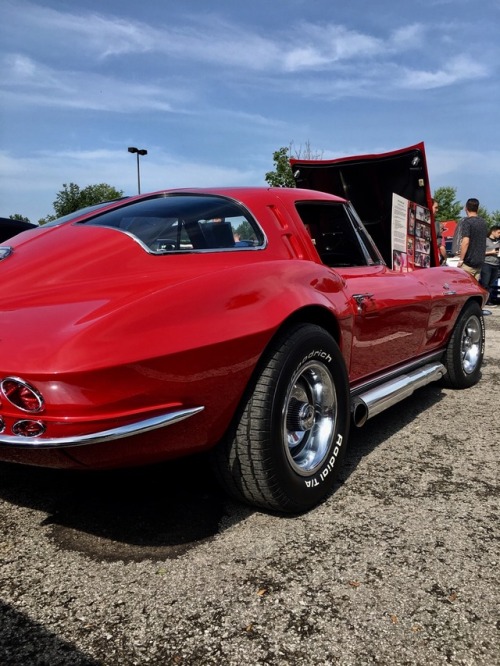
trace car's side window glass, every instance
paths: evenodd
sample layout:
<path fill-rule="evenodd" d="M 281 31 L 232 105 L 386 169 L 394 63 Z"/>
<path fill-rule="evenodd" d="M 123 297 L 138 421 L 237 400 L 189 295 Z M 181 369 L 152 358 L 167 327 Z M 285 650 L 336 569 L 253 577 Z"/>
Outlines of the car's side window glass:
<path fill-rule="evenodd" d="M 381 264 L 385 263 L 383 257 L 374 241 L 354 209 L 352 205 L 347 205 L 346 210 L 348 215 L 352 220 L 356 234 L 357 235 L 368 264 Z"/>
<path fill-rule="evenodd" d="M 259 240 L 256 231 L 247 218 L 238 211 L 232 211 L 237 214 L 226 215 L 225 217 L 217 216 L 199 220 L 200 229 L 205 240 L 208 248 L 254 247 L 259 244 Z"/>
<path fill-rule="evenodd" d="M 300 202 L 296 204 L 296 208 L 312 239 L 323 263 L 332 267 L 363 266 L 373 262 L 363 247 L 361 240 L 343 204 L 339 203 L 317 202 Z"/>
<path fill-rule="evenodd" d="M 137 239 L 150 253 L 163 254 L 185 252 L 253 249 L 263 247 L 265 240 L 263 232 L 251 215 L 237 202 L 218 196 L 187 194 L 175 194 L 133 202 L 129 205 L 107 212 L 85 221 L 81 224 L 111 227 L 127 233 Z"/>

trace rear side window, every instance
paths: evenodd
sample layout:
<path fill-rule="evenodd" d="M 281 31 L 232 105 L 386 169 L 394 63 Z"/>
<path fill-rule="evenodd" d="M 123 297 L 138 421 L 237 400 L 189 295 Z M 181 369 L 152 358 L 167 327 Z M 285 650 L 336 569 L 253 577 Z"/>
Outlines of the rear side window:
<path fill-rule="evenodd" d="M 264 233 L 246 209 L 235 201 L 218 196 L 187 194 L 174 194 L 139 201 L 107 212 L 85 221 L 81 224 L 113 228 L 131 235 L 151 253 L 162 254 L 185 252 L 233 250 L 242 250 L 262 247 L 264 243 Z"/>
<path fill-rule="evenodd" d="M 297 210 L 311 237 L 322 262 L 327 266 L 336 267 L 362 266 L 381 262 L 381 258 L 371 244 L 360 222 L 350 215 L 345 205 L 340 203 L 310 202 L 301 202 L 296 204 Z"/>

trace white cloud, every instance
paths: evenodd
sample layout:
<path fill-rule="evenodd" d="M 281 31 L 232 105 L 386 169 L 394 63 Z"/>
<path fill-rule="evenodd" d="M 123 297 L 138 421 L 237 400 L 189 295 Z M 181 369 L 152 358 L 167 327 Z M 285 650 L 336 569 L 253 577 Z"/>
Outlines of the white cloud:
<path fill-rule="evenodd" d="M 486 78 L 489 74 L 489 67 L 466 56 L 458 56 L 452 58 L 439 69 L 432 71 L 419 70 L 404 68 L 402 69 L 401 84 L 403 88 L 414 89 L 428 89 L 445 87 L 458 83 L 478 79 Z"/>
<path fill-rule="evenodd" d="M 410 25 L 405 25 L 393 31 L 390 36 L 389 43 L 396 51 L 401 51 L 428 46 L 426 38 L 428 35 L 429 30 L 426 30 L 422 24 L 412 24 Z"/>
<path fill-rule="evenodd" d="M 287 3 L 285 19 L 273 4 L 210 3 L 142 3 L 86 0 L 76 3 L 29 0 L 2 0 L 0 29 L 1 135 L 4 150 L 0 198 L 3 214 L 47 215 L 63 182 L 76 182 L 82 186 L 102 180 L 127 191 L 135 191 L 134 161 L 126 152 L 126 145 L 142 145 L 151 150 L 143 165 L 145 190 L 172 185 L 258 183 L 271 167 L 271 151 L 292 141 L 311 140 L 318 148 L 336 147 L 343 155 L 376 151 L 376 143 L 388 150 L 423 139 L 429 147 L 434 139 L 451 146 L 474 146 L 480 152 L 498 143 L 498 43 L 494 11 L 451 5 L 445 12 L 428 2 L 425 12 L 403 4 L 396 12 L 387 0 L 365 17 L 347 4 L 337 5 L 329 1 Z M 472 190 L 491 181 L 490 192 L 498 192 L 498 163 L 490 152 L 485 160 L 461 158 L 450 151 L 460 168 L 440 173 L 448 186 L 462 181 Z M 106 153 L 81 152 L 44 154 L 42 148 L 111 146 L 120 148 Z M 153 147 L 162 143 L 181 157 L 175 159 Z M 441 183 L 431 174 L 433 188 Z M 460 107 L 459 118 L 452 110 Z"/>
<path fill-rule="evenodd" d="M 386 50 L 383 40 L 348 29 L 341 25 L 330 24 L 318 25 L 307 23 L 303 23 L 292 30 L 292 42 L 301 45 L 290 48 L 286 42 L 281 43 L 282 60 L 285 70 L 324 69 L 328 66 L 342 61 L 353 60 L 358 61 L 364 58 L 376 56 Z"/>
<path fill-rule="evenodd" d="M 20 54 L 9 54 L 2 59 L 1 68 L 4 72 L 2 83 L 2 95 L 4 104 L 10 102 L 51 107 L 61 107 L 127 113 L 144 110 L 152 111 L 171 112 L 177 105 L 177 111 L 183 111 L 181 107 L 193 99 L 193 92 L 186 87 L 159 85 L 146 82 L 139 83 L 95 73 L 70 70 L 54 70 Z"/>
<path fill-rule="evenodd" d="M 6 54 L 2 56 L 0 64 L 0 81 L 4 87 L 11 87 L 15 89 L 21 89 L 24 87 L 39 89 L 62 90 L 69 88 L 63 84 L 58 72 L 51 69 L 22 54 L 15 53 L 13 54 Z"/>
<path fill-rule="evenodd" d="M 38 35 L 43 35 L 46 41 L 55 40 L 69 50 L 107 59 L 126 54 L 138 54 L 153 53 L 186 61 L 210 63 L 257 71 L 292 71 L 324 69 L 344 61 L 359 61 L 419 47 L 423 44 L 424 27 L 419 24 L 405 25 L 383 36 L 364 33 L 333 22 L 315 23 L 302 21 L 291 24 L 279 32 L 267 35 L 210 14 L 185 18 L 183 23 L 165 23 L 153 26 L 144 22 L 128 20 L 110 14 L 78 11 L 68 12 L 59 11 L 31 3 L 23 3 L 24 10 L 9 17 L 11 21 L 36 29 Z"/>
<path fill-rule="evenodd" d="M 65 12 L 23 2 L 24 11 L 9 15 L 9 21 L 36 29 L 37 39 L 56 42 L 62 54 L 67 53 L 67 61 L 77 63 L 76 53 L 84 57 L 84 64 L 66 65 L 66 70 L 49 69 L 20 54 L 6 64 L 11 93 L 24 83 L 39 88 L 55 89 L 66 93 L 31 98 L 32 102 L 104 110 L 125 110 L 146 108 L 162 111 L 170 111 L 177 98 L 185 99 L 203 95 L 203 85 L 224 75 L 224 86 L 231 87 L 234 76 L 241 86 L 241 75 L 248 76 L 243 85 L 253 80 L 252 73 L 282 84 L 283 91 L 297 83 L 289 80 L 292 74 L 306 74 L 324 78 L 308 79 L 305 86 L 309 94 L 317 94 L 321 97 L 355 95 L 391 96 L 394 90 L 418 90 L 445 87 L 468 80 L 488 76 L 488 65 L 466 53 L 448 60 L 448 49 L 441 55 L 431 27 L 420 23 L 404 23 L 399 27 L 388 29 L 386 34 L 371 34 L 331 22 L 323 24 L 301 21 L 268 35 L 208 13 L 202 17 L 184 17 L 183 21 L 153 25 L 108 14 L 84 11 Z M 183 73 L 193 64 L 204 69 L 195 86 L 186 78 L 173 81 L 177 66 Z M 106 64 L 122 62 L 127 55 L 137 56 L 134 62 L 116 69 L 113 77 L 103 73 Z M 132 70 L 145 73 L 145 84 L 130 83 Z M 147 64 L 155 57 L 153 78 L 148 75 Z M 77 77 L 82 85 L 76 92 L 71 82 Z M 446 35 L 446 26 L 440 26 L 440 44 Z M 165 90 L 161 75 L 173 82 Z M 414 61 L 424 63 L 426 67 L 413 65 Z M 22 102 L 31 99 L 24 94 Z"/>
<path fill-rule="evenodd" d="M 0 200 L 2 204 L 0 215 L 5 217 L 17 213 L 27 217 L 34 222 L 53 212 L 53 203 L 63 184 L 76 183 L 82 188 L 90 184 L 107 183 L 129 195 L 137 192 L 137 180 L 136 161 L 124 149 L 116 150 L 101 150 L 41 152 L 29 157 L 15 158 L 8 154 L 0 152 Z M 264 184 L 263 171 L 249 167 L 243 163 L 241 169 L 217 165 L 210 161 L 184 160 L 171 156 L 155 146 L 140 162 L 142 191 L 146 192 L 179 187 L 199 187 Z"/>
<path fill-rule="evenodd" d="M 457 199 L 463 203 L 470 197 L 477 197 L 480 201 L 489 211 L 500 210 L 500 203 L 497 194 L 500 177 L 500 149 L 485 150 L 455 149 L 442 146 L 428 147 L 426 149 L 430 178 L 433 189 L 444 186 L 454 187 L 457 191 Z"/>
<path fill-rule="evenodd" d="M 472 171 L 478 174 L 488 174 L 500 179 L 500 150 L 495 150 L 485 151 L 481 150 L 436 148 L 429 152 L 429 156 L 432 160 L 433 171 L 437 176 L 441 177 L 461 172 L 468 172 Z"/>
<path fill-rule="evenodd" d="M 7 2 L 4 11 L 4 20 L 8 20 L 17 30 L 21 29 L 33 31 L 34 38 L 41 34 L 46 41 L 57 39 L 58 43 L 71 47 L 76 45 L 86 53 L 96 50 L 100 55 L 143 52 L 150 49 L 148 36 L 152 31 L 149 27 L 138 22 L 127 21 L 118 17 L 108 18 L 101 14 L 84 11 L 61 11 L 46 7 L 30 2 L 21 2 L 15 4 Z"/>

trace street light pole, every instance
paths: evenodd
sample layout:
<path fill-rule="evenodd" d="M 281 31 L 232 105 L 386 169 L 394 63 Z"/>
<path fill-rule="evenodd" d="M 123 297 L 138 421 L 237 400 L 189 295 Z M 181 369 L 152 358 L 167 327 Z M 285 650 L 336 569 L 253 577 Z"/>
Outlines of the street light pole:
<path fill-rule="evenodd" d="M 140 171 L 139 156 L 142 156 L 147 155 L 148 150 L 144 149 L 139 149 L 135 147 L 128 147 L 128 152 L 131 153 L 135 153 L 137 156 L 137 168 L 138 190 L 138 194 L 142 193 L 141 192 L 140 179 Z"/>

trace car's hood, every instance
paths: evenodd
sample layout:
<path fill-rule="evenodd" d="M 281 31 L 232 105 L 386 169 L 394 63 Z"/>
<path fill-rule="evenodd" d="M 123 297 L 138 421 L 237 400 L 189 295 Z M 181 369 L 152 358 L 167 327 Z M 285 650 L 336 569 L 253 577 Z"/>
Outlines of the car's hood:
<path fill-rule="evenodd" d="M 392 207 L 392 193 L 430 208 L 430 191 L 424 145 L 420 143 L 415 145 L 388 153 L 348 157 L 332 160 L 310 160 L 290 159 L 297 187 L 327 192 L 350 200 L 363 221 L 388 218 Z"/>

